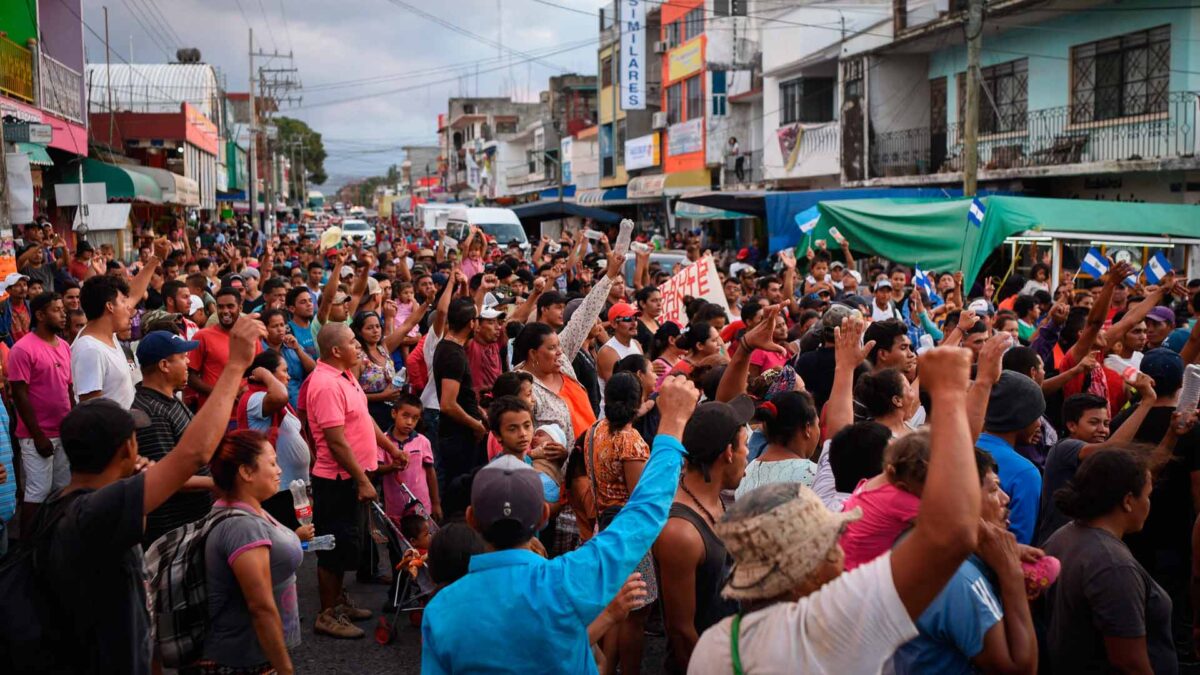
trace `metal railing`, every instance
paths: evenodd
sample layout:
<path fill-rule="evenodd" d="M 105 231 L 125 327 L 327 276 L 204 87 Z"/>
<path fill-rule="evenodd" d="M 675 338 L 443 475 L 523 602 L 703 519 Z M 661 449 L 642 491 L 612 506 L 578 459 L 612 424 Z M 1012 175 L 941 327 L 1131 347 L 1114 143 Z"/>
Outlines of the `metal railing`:
<path fill-rule="evenodd" d="M 1001 170 L 1068 165 L 1095 162 L 1148 160 L 1195 156 L 1197 148 L 1197 122 L 1198 92 L 1172 92 L 1145 107 L 1151 112 L 1108 119 L 1094 119 L 1082 110 L 1067 106 L 1022 112 L 1002 117 L 984 115 L 980 122 L 979 141 L 979 169 L 984 170 Z M 918 128 L 872 134 L 870 177 L 894 177 L 952 173 L 962 170 L 962 125 L 953 122 L 942 129 Z"/>
<path fill-rule="evenodd" d="M 763 157 L 761 149 L 740 152 L 737 156 L 729 155 L 725 156 L 723 172 L 723 184 L 726 189 L 741 185 L 749 185 L 762 182 L 764 178 L 763 169 Z M 739 158 L 741 162 L 741 171 L 739 176 L 738 165 Z"/>
<path fill-rule="evenodd" d="M 39 73 L 41 97 L 41 108 L 73 121 L 82 122 L 84 113 L 82 87 L 83 78 L 82 74 L 44 53 L 40 55 L 40 66 Z"/>
<path fill-rule="evenodd" d="M 5 36 L 0 35 L 0 93 L 31 103 L 35 102 L 34 72 L 33 51 L 9 39 Z"/>

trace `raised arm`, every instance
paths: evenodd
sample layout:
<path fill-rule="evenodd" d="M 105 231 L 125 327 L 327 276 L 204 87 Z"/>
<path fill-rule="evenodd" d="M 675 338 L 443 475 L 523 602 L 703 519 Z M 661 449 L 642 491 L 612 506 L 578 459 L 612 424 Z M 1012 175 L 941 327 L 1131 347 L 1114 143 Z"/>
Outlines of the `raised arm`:
<path fill-rule="evenodd" d="M 942 347 L 928 351 L 919 357 L 919 376 L 932 401 L 932 413 L 930 458 L 918 516 L 912 534 L 894 548 L 890 561 L 896 590 L 910 617 L 915 621 L 934 599 L 969 554 L 975 550 L 978 537 L 981 497 L 974 449 L 965 409 L 972 354 L 968 349 Z"/>
<path fill-rule="evenodd" d="M 842 429 L 854 423 L 853 400 L 854 372 L 863 363 L 874 344 L 873 340 L 863 344 L 862 337 L 866 326 L 864 320 L 858 317 L 852 316 L 843 320 L 841 326 L 835 328 L 835 373 L 826 412 L 826 437 L 831 438 Z"/>
<path fill-rule="evenodd" d="M 345 251 L 339 250 L 334 257 L 332 266 L 320 296 L 316 317 L 319 323 L 324 324 L 327 320 L 340 283 L 341 270 L 344 266 L 347 258 Z"/>
<path fill-rule="evenodd" d="M 226 430 L 243 375 L 254 355 L 255 345 L 266 336 L 266 329 L 255 314 L 241 316 L 231 331 L 228 363 L 215 384 L 207 400 L 188 426 L 178 444 L 161 460 L 146 470 L 143 509 L 146 514 L 153 511 L 177 491 L 201 468 L 207 464 Z"/>
<path fill-rule="evenodd" d="M 1077 340 L 1070 350 L 1071 361 L 1076 362 L 1080 361 L 1084 355 L 1092 350 L 1096 338 L 1104 324 L 1115 288 L 1131 273 L 1132 269 L 1128 263 L 1122 261 L 1114 263 L 1104 277 L 1104 285 L 1086 319 L 1085 325 L 1081 331 Z"/>
<path fill-rule="evenodd" d="M 576 310 L 559 336 L 561 349 L 560 360 L 564 359 L 569 365 L 580 349 L 604 306 L 611 285 L 620 273 L 623 259 L 614 253 L 609 253 L 605 277 L 595 284 L 582 303 Z"/>
<path fill-rule="evenodd" d="M 170 252 L 170 243 L 164 238 L 160 238 L 153 241 L 153 252 L 149 259 L 136 276 L 130 281 L 128 298 L 132 308 L 142 301 L 151 282 L 155 270 Z"/>
<path fill-rule="evenodd" d="M 968 391 L 966 406 L 972 443 L 982 433 L 991 390 L 1001 375 L 1003 355 L 1010 346 L 1012 341 L 1011 334 L 999 333 L 991 337 L 984 344 L 979 354 L 976 378 Z"/>
<path fill-rule="evenodd" d="M 513 313 L 508 320 L 520 323 L 524 323 L 532 320 L 538 299 L 544 292 L 547 284 L 544 277 L 540 276 L 534 279 L 533 289 L 525 300 Z"/>
<path fill-rule="evenodd" d="M 1106 332 L 1107 341 L 1110 345 L 1122 339 L 1124 335 L 1147 316 L 1150 311 L 1175 289 L 1175 275 L 1171 272 L 1160 286 L 1152 291 L 1142 300 L 1130 308 L 1119 321 L 1112 325 Z"/>
<path fill-rule="evenodd" d="M 430 332 L 440 339 L 445 334 L 445 330 L 447 319 L 448 309 L 454 293 L 455 287 L 463 276 L 462 272 L 456 267 L 447 281 L 439 297 L 433 318 L 430 324 Z"/>
<path fill-rule="evenodd" d="M 716 400 L 724 402 L 730 401 L 746 391 L 749 371 L 750 356 L 757 348 L 778 353 L 786 353 L 786 348 L 774 342 L 772 338 L 775 322 L 782 320 L 779 316 L 781 308 L 778 304 L 762 309 L 762 317 L 758 324 L 738 338 L 740 343 L 739 347 L 731 357 L 718 386 Z"/>

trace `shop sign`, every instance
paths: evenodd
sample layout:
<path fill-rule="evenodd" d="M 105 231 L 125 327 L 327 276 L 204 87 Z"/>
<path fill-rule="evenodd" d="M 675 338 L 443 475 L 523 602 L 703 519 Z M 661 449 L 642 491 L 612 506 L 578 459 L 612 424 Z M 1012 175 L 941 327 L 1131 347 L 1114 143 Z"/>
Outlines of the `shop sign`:
<path fill-rule="evenodd" d="M 620 91 L 620 107 L 624 110 L 645 110 L 645 77 L 646 51 L 645 0 L 620 0 L 619 15 L 621 28 L 620 53 L 620 71 L 618 76 Z"/>
<path fill-rule="evenodd" d="M 657 319 L 661 322 L 672 321 L 683 327 L 688 323 L 685 305 L 685 298 L 702 298 L 724 308 L 727 314 L 729 309 L 715 265 L 710 255 L 706 255 L 696 262 L 684 267 L 667 282 L 659 287 L 662 297 L 662 315 Z"/>
<path fill-rule="evenodd" d="M 703 147 L 703 128 L 704 120 L 702 116 L 691 120 L 673 125 L 668 128 L 668 156 L 676 156 L 701 151 Z"/>
<path fill-rule="evenodd" d="M 572 166 L 573 152 L 573 144 L 574 140 L 572 136 L 567 136 L 561 139 L 560 146 L 560 157 L 562 178 L 561 182 L 565 185 L 573 184 Z"/>
<path fill-rule="evenodd" d="M 683 43 L 668 53 L 668 81 L 673 82 L 691 75 L 701 70 L 703 66 L 703 35 Z"/>
<path fill-rule="evenodd" d="M 627 140 L 625 146 L 624 164 L 627 170 L 635 170 L 659 165 L 660 161 L 659 150 L 659 140 L 658 133 L 651 134 Z"/>
<path fill-rule="evenodd" d="M 3 136 L 4 140 L 13 143 L 20 142 L 33 143 L 47 145 L 52 141 L 53 129 L 49 124 L 31 123 L 4 123 Z"/>

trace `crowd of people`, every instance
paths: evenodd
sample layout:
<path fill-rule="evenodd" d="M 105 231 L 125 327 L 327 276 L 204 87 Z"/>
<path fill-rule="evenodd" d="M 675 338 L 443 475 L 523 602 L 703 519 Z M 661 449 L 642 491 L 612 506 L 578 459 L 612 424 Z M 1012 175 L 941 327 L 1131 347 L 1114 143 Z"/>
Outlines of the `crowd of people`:
<path fill-rule="evenodd" d="M 3 280 L 0 307 L 0 425 L 0 541 L 0 594 L 19 587 L 22 601 L 0 608 L 0 661 L 22 672 L 152 673 L 180 653 L 159 613 L 163 552 L 199 536 L 193 587 L 203 587 L 204 634 L 180 673 L 289 673 L 306 622 L 319 639 L 360 639 L 373 612 L 347 594 L 346 573 L 363 582 L 394 580 L 419 562 L 436 586 L 421 598 L 422 671 L 429 673 L 504 672 L 636 673 L 647 666 L 647 634 L 666 635 L 665 672 L 1176 673 L 1198 663 L 1200 589 L 1200 429 L 1194 429 L 1200 381 L 1200 280 L 1147 279 L 1119 261 L 1098 279 L 1062 270 L 1053 289 L 1048 266 L 967 286 L 960 270 L 931 274 L 841 250 L 707 252 L 699 232 L 679 236 L 685 266 L 710 253 L 721 272 L 721 295 L 683 299 L 684 321 L 666 321 L 660 286 L 681 268 L 663 269 L 630 221 L 597 236 L 583 230 L 504 246 L 474 227 L 464 241 L 380 223 L 374 246 L 304 227 L 264 234 L 235 221 L 191 227 L 183 221 L 141 242 L 134 262 L 81 240 L 72 250 L 47 224 L 25 226 L 16 271 Z M 296 574 L 308 547 L 314 548 L 319 607 L 299 607 Z M 379 555 L 377 504 L 412 550 Z M 13 614 L 31 607 L 36 631 Z"/>

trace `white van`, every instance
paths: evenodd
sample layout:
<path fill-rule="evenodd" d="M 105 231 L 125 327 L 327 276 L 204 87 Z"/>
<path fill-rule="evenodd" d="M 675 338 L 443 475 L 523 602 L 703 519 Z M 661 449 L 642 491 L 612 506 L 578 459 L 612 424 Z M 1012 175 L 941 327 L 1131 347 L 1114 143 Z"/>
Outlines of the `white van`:
<path fill-rule="evenodd" d="M 456 207 L 449 211 L 446 234 L 461 243 L 465 241 L 471 226 L 479 227 L 485 234 L 494 237 L 499 246 L 506 247 L 513 242 L 517 242 L 523 248 L 529 248 L 527 236 L 519 219 L 512 210 L 504 208 L 466 207 Z"/>

